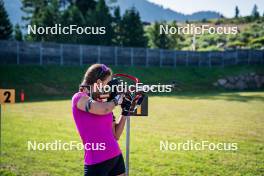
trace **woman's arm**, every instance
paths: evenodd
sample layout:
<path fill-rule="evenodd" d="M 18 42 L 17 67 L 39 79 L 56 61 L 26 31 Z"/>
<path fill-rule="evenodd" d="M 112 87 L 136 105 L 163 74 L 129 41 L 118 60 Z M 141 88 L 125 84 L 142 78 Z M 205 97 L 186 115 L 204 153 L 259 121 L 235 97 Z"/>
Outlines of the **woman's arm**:
<path fill-rule="evenodd" d="M 119 139 L 124 129 L 125 124 L 127 116 L 121 115 L 118 122 L 119 123 L 113 122 L 113 132 L 116 139 L 116 140 L 120 140 Z"/>
<path fill-rule="evenodd" d="M 77 108 L 83 111 L 87 111 L 94 114 L 102 115 L 107 114 L 113 111 L 114 108 L 116 104 L 114 101 L 106 102 L 99 102 L 91 100 L 91 98 L 87 96 L 83 96 L 85 97 L 81 97 L 77 103 Z"/>

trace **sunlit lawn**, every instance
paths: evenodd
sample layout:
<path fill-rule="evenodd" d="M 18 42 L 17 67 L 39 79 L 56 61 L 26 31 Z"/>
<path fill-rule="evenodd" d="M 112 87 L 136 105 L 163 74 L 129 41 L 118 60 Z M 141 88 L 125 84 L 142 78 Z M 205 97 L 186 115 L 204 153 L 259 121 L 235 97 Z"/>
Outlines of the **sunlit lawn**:
<path fill-rule="evenodd" d="M 133 117 L 131 121 L 131 148 L 130 175 L 135 176 L 144 176 L 155 175 L 159 176 L 178 175 L 263 175 L 264 173 L 264 92 L 253 92 L 249 93 L 232 93 L 208 95 L 175 96 L 169 97 L 150 97 L 149 104 L 149 117 Z M 48 101 L 27 103 L 2 106 L 2 146 L 1 167 L 5 172 L 9 171 L 18 175 L 59 175 L 80 176 L 83 172 L 83 152 L 75 150 L 73 151 L 27 151 L 27 141 L 48 142 L 59 140 L 63 142 L 76 141 L 81 141 L 75 127 L 71 114 L 71 103 L 69 99 L 64 101 Z M 203 140 L 214 142 L 238 143 L 238 151 L 160 151 L 160 140 L 167 140 L 171 142 L 185 142 L 188 140 L 199 142 Z M 125 132 L 119 142 L 125 154 Z"/>

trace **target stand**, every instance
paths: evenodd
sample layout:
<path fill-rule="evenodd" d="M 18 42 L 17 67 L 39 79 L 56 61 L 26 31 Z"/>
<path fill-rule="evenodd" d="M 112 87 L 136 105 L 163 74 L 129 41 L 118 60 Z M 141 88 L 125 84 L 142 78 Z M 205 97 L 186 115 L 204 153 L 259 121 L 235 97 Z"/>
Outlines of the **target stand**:
<path fill-rule="evenodd" d="M 147 96 L 142 94 L 143 93 L 135 93 L 135 94 L 134 98 L 138 100 L 134 102 L 134 107 L 132 111 L 130 112 L 130 116 L 127 117 L 126 122 L 126 158 L 125 162 L 126 168 L 126 176 L 129 176 L 129 163 L 130 145 L 130 120 L 131 116 L 148 116 L 148 98 Z M 125 74 L 114 74 L 113 77 L 125 79 L 127 81 L 133 84 L 136 84 L 140 82 L 141 81 L 137 78 L 133 76 Z"/>
<path fill-rule="evenodd" d="M 127 117 L 126 122 L 126 159 L 125 163 L 126 167 L 126 176 L 129 176 L 129 161 L 130 145 L 130 117 Z M 148 116 L 148 98 L 149 97 L 145 96 L 143 101 L 141 105 L 137 107 L 137 108 L 134 113 L 130 114 L 130 116 Z"/>

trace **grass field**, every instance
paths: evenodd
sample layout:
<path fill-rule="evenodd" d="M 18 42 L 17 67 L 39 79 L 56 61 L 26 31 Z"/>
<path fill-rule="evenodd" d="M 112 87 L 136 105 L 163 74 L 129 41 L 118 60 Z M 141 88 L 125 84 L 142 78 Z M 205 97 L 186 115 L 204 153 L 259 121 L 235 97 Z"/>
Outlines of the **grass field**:
<path fill-rule="evenodd" d="M 243 175 L 252 176 L 264 174 L 264 92 L 252 92 L 236 93 L 195 94 L 185 96 L 155 97 L 157 96 L 150 97 L 149 108 L 149 117 L 142 118 L 136 117 L 131 119 L 131 167 L 130 174 L 133 176 L 146 176 L 153 175 L 157 176 L 180 175 L 224 175 L 228 176 L 233 175 Z M 78 176 L 82 175 L 83 168 L 82 163 L 83 155 L 83 151 L 27 151 L 27 141 L 52 142 L 55 140 L 60 140 L 66 142 L 72 140 L 80 140 L 71 115 L 71 107 L 70 100 L 47 101 L 23 103 L 2 106 L 2 145 L 1 168 L 0 175 L 33 175 L 37 176 L 54 175 L 63 176 L 61 175 Z M 188 140 L 192 140 L 198 142 L 205 140 L 216 143 L 221 142 L 238 143 L 238 151 L 160 151 L 160 140 L 167 140 L 171 142 L 184 142 Z M 123 135 L 119 143 L 124 152 L 125 142 L 125 135 Z"/>
<path fill-rule="evenodd" d="M 25 65 L 21 66 L 14 65 L 0 66 L 0 88 L 15 88 L 18 92 L 23 89 L 25 92 L 27 101 L 43 99 L 55 99 L 63 97 L 66 98 L 72 95 L 77 90 L 79 85 L 88 66 L 83 67 L 73 66 L 67 66 L 63 67 L 55 66 L 31 66 Z M 143 67 L 111 67 L 115 73 L 125 73 L 133 75 L 139 78 L 145 84 L 170 84 L 175 80 L 183 91 L 174 93 L 172 95 L 179 95 L 183 93 L 191 93 L 218 92 L 223 90 L 217 89 L 212 84 L 220 78 L 228 76 L 254 72 L 260 74 L 264 74 L 264 69 L 263 65 L 254 65 L 252 66 L 236 66 L 224 68 L 218 67 L 213 68 L 199 67 L 185 67 L 169 68 L 151 67 L 147 68 Z"/>

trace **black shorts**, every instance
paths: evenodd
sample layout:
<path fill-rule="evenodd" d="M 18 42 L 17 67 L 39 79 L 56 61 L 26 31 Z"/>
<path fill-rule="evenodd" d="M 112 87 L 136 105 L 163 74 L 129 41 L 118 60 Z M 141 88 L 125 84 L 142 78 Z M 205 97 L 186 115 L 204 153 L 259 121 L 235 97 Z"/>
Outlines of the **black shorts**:
<path fill-rule="evenodd" d="M 85 165 L 84 168 L 84 176 L 114 176 L 119 175 L 125 173 L 125 167 L 124 160 L 122 154 L 119 155 L 113 158 L 102 162 L 97 164 L 89 165 Z"/>

